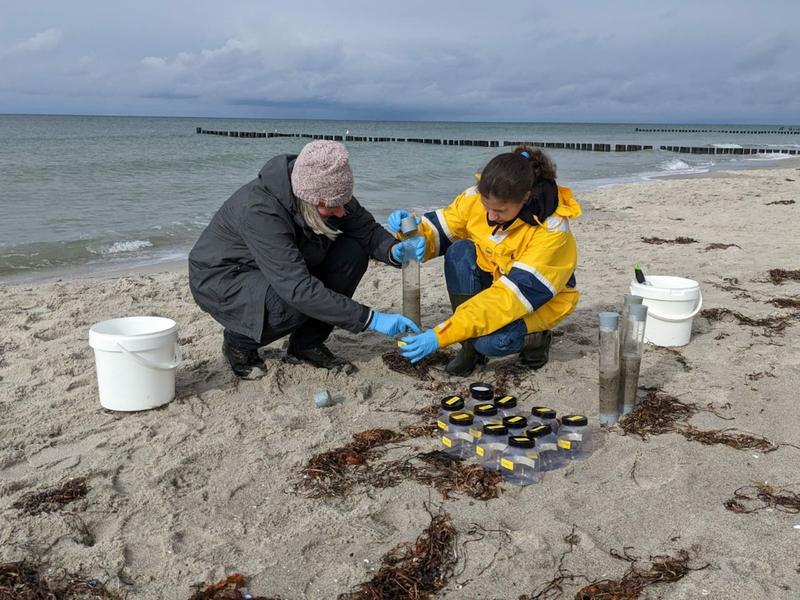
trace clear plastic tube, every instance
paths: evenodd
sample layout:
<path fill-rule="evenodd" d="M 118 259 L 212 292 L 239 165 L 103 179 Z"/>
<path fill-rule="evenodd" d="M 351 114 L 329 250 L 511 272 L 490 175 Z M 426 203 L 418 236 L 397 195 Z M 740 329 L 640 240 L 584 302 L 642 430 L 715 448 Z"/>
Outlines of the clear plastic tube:
<path fill-rule="evenodd" d="M 614 425 L 618 420 L 620 413 L 618 402 L 619 395 L 620 365 L 619 338 L 619 314 L 615 312 L 604 312 L 599 315 L 600 322 L 599 335 L 600 350 L 599 355 L 599 420 L 602 425 Z"/>
<path fill-rule="evenodd" d="M 412 215 L 403 219 L 401 223 L 401 230 L 403 239 L 402 260 L 402 314 L 417 324 L 421 325 L 420 268 L 420 264 L 416 259 L 414 248 L 410 240 L 418 236 L 416 218 Z"/>
<path fill-rule="evenodd" d="M 632 410 L 636 404 L 639 374 L 643 349 L 647 309 L 646 305 L 630 305 L 628 309 L 628 316 L 625 328 L 625 336 L 621 343 L 620 376 L 620 384 L 623 400 L 622 414 L 626 414 Z"/>

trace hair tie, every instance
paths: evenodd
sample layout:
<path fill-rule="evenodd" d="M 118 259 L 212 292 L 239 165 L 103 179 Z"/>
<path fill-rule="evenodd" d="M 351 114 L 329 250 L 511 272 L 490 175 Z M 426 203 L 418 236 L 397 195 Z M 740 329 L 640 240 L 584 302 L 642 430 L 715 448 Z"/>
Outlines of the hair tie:
<path fill-rule="evenodd" d="M 523 151 L 519 154 L 522 156 L 527 159 L 530 159 L 530 155 L 527 151 Z"/>

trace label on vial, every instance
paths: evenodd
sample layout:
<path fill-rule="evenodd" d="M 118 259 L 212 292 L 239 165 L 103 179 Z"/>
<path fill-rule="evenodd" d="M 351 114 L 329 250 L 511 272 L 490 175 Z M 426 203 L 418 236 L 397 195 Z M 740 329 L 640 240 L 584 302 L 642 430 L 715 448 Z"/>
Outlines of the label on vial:
<path fill-rule="evenodd" d="M 534 453 L 530 453 L 526 456 L 519 456 L 515 458 L 515 459 L 518 464 L 527 466 L 533 469 L 536 469 L 536 460 L 538 460 L 538 454 Z"/>
<path fill-rule="evenodd" d="M 476 429 L 469 429 L 469 434 L 473 436 L 476 439 L 480 439 L 482 435 L 482 432 Z"/>
<path fill-rule="evenodd" d="M 556 443 L 551 443 L 553 442 L 539 444 L 537 440 L 537 447 L 540 452 L 545 452 L 556 451 L 558 447 Z"/>
<path fill-rule="evenodd" d="M 500 465 L 501 467 L 511 471 L 515 470 L 514 469 L 514 463 L 510 460 L 506 458 L 502 458 L 500 461 Z"/>
<path fill-rule="evenodd" d="M 437 420 L 437 427 L 442 430 L 446 432 L 448 431 L 448 427 L 446 423 L 440 420 Z"/>
<path fill-rule="evenodd" d="M 572 445 L 570 441 L 565 439 L 559 439 L 558 442 L 558 447 L 568 450 L 571 449 Z"/>
<path fill-rule="evenodd" d="M 442 436 L 441 441 L 443 445 L 449 448 L 453 447 L 452 446 L 452 441 L 450 438 L 446 436 Z"/>
<path fill-rule="evenodd" d="M 476 449 L 476 454 L 481 457 L 483 457 L 485 453 L 484 450 L 485 449 L 481 446 L 478 446 Z"/>

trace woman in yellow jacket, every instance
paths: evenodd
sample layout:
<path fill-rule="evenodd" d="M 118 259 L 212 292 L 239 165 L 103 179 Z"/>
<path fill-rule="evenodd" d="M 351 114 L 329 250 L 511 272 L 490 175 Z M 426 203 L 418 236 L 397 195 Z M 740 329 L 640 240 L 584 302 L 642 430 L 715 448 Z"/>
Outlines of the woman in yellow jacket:
<path fill-rule="evenodd" d="M 581 209 L 569 189 L 557 185 L 554 165 L 541 150 L 520 146 L 513 151 L 496 156 L 483 169 L 477 185 L 467 189 L 447 207 L 423 214 L 420 225 L 426 260 L 442 254 L 445 258 L 445 278 L 454 314 L 431 330 L 403 338 L 402 354 L 413 363 L 442 347 L 461 341 L 461 349 L 445 370 L 454 375 L 468 375 L 489 356 L 504 356 L 519 352 L 522 364 L 533 369 L 541 368 L 548 360 L 552 335 L 550 329 L 573 311 L 579 299 L 574 272 L 577 261 L 576 243 L 568 221 L 581 215 Z M 407 211 L 396 211 L 389 217 L 389 228 L 396 232 Z"/>

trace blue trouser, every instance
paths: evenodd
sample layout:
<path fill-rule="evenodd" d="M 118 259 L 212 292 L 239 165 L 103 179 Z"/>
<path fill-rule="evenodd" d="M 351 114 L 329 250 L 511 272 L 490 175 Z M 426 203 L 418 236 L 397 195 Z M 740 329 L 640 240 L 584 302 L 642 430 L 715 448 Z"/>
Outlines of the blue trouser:
<path fill-rule="evenodd" d="M 478 268 L 476 250 L 474 244 L 468 240 L 459 240 L 452 244 L 445 253 L 445 276 L 447 289 L 450 294 L 469 295 L 474 295 L 491 286 L 493 282 L 492 274 Z M 478 352 L 487 356 L 504 356 L 520 352 L 524 345 L 527 328 L 524 320 L 518 319 L 490 334 L 479 337 L 472 340 L 475 348 Z"/>

